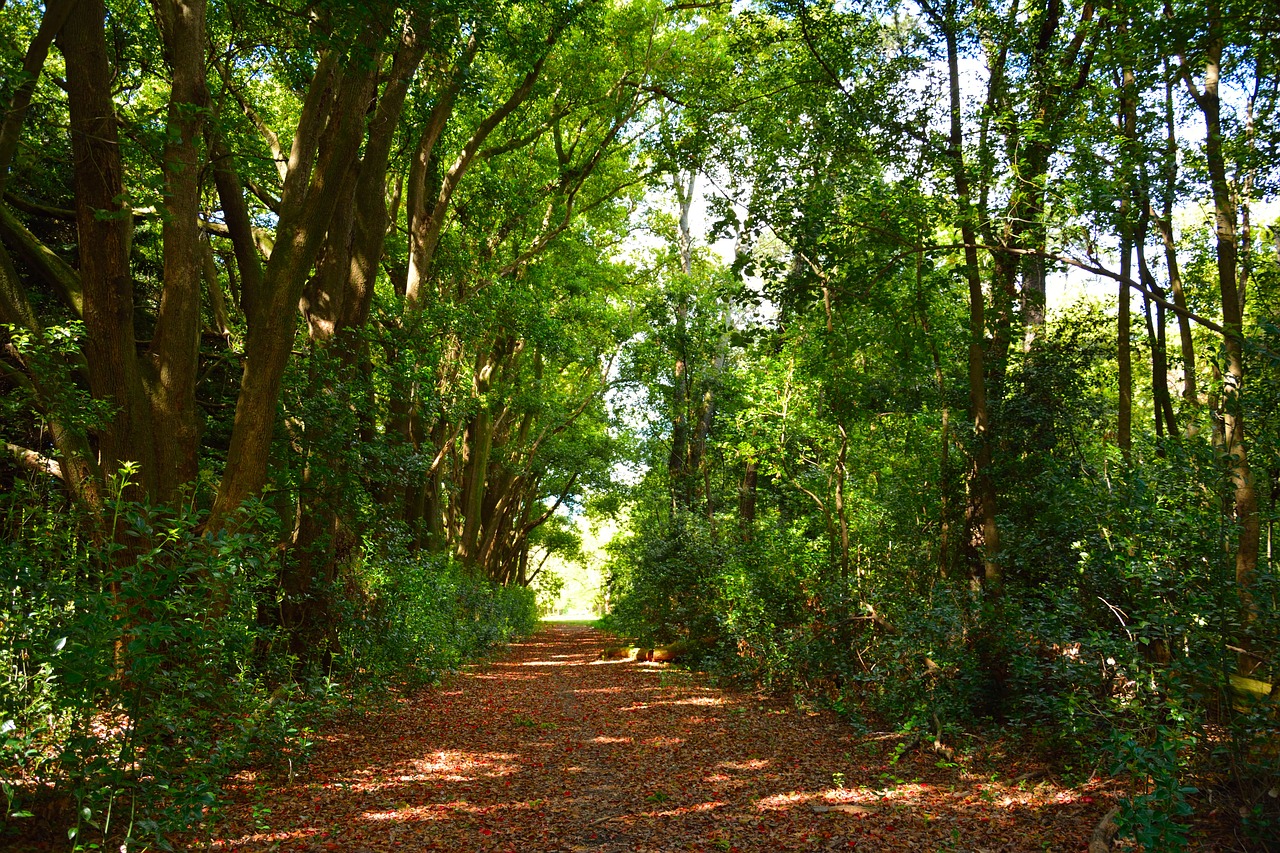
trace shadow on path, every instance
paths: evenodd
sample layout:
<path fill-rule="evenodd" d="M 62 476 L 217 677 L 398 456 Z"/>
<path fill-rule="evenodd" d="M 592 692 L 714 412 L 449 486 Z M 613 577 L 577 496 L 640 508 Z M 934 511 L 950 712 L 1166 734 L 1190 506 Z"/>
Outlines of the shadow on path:
<path fill-rule="evenodd" d="M 589 628 L 551 625 L 491 663 L 465 670 L 444 686 L 407 697 L 388 712 L 345 722 L 321 738 L 311 762 L 289 783 L 268 784 L 247 774 L 211 845 L 213 850 L 349 851 L 422 850 L 469 851 L 674 851 L 897 850 L 1015 851 L 1081 850 L 1106 804 L 1050 783 L 1016 779 L 1024 766 L 1011 764 L 997 779 L 975 778 L 923 751 L 889 764 L 893 740 L 859 735 L 832 716 L 710 686 L 703 677 L 661 664 L 598 660 L 609 638 Z"/>

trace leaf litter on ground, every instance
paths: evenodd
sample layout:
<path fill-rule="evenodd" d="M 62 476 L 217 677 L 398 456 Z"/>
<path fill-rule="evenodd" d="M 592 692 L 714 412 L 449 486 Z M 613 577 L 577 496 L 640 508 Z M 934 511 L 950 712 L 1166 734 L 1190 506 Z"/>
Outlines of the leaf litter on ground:
<path fill-rule="evenodd" d="M 248 771 L 233 781 L 232 802 L 199 845 L 215 851 L 349 851 L 363 853 L 402 850 L 635 853 L 642 851 L 936 850 L 995 851 L 1085 850 L 1095 823 L 1112 806 L 1117 786 L 1097 779 L 1072 788 L 1058 782 L 1033 757 L 988 757 L 984 766 L 941 760 L 930 750 L 901 750 L 894 736 L 859 734 L 833 714 L 719 687 L 704 675 L 673 671 L 670 664 L 598 659 L 609 638 L 591 628 L 552 624 L 491 662 L 467 668 L 443 685 L 400 697 L 376 712 L 336 722 L 319 738 L 310 762 L 289 777 Z"/>

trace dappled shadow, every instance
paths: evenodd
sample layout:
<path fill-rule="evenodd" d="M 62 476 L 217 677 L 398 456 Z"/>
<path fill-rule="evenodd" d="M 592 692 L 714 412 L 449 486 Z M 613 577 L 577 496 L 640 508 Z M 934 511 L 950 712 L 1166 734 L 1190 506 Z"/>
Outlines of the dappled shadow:
<path fill-rule="evenodd" d="M 557 851 L 907 849 L 1039 850 L 1080 848 L 1104 804 L 1087 802 L 1070 790 L 983 778 L 920 751 L 889 764 L 895 741 L 860 738 L 832 716 L 710 688 L 698 677 L 660 665 L 596 660 L 605 638 L 587 629 L 558 625 L 515 647 L 501 660 L 460 674 L 447 687 L 410 697 L 374 719 L 354 721 L 319 744 L 314 760 L 292 783 L 247 785 L 211 844 L 214 850 L 414 850 Z"/>

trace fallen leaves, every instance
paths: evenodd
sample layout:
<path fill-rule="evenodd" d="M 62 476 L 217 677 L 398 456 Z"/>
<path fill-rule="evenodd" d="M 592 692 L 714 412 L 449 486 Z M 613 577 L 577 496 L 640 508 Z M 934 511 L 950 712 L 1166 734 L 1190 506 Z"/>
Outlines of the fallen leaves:
<path fill-rule="evenodd" d="M 935 755 L 907 754 L 890 767 L 893 738 L 857 737 L 829 713 L 798 713 L 788 703 L 714 689 L 705 679 L 654 663 L 598 660 L 606 638 L 588 629 L 551 626 L 488 665 L 468 669 L 440 688 L 401 698 L 379 714 L 348 720 L 319 738 L 314 758 L 293 780 L 266 787 L 260 775 L 247 774 L 213 834 L 209 848 L 218 851 L 355 851 L 381 853 L 392 850 L 503 851 L 728 851 L 970 849 L 1001 851 L 1084 850 L 1096 821 L 1111 803 L 1104 790 L 1074 791 L 1043 780 L 1028 788 L 1025 780 L 1044 773 L 1039 767 L 1007 783 L 968 774 L 963 767 L 938 767 Z M 1030 769 L 1021 765 L 1005 771 L 1010 776 Z"/>

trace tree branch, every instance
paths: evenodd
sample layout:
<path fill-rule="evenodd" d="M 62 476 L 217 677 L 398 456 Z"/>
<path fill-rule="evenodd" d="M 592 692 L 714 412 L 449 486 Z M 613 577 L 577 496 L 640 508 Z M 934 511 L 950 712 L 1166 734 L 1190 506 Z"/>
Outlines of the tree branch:
<path fill-rule="evenodd" d="M 8 453 L 22 468 L 39 473 L 47 474 L 59 479 L 64 479 L 61 465 L 58 461 L 42 455 L 35 451 L 10 443 L 6 442 L 5 446 Z"/>

